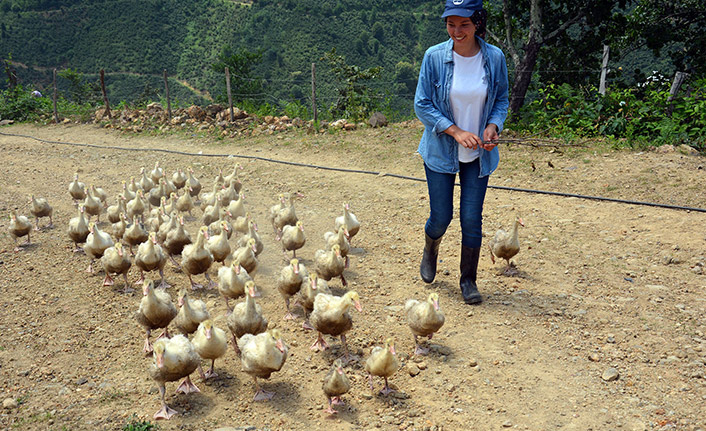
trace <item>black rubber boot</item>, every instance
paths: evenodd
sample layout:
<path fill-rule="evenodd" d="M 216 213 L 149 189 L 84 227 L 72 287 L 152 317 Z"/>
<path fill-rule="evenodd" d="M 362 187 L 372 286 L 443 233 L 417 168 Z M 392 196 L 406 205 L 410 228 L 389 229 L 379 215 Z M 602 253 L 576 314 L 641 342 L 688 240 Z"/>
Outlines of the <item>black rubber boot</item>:
<path fill-rule="evenodd" d="M 422 279 L 427 283 L 431 283 L 434 279 L 436 274 L 438 253 L 440 243 L 443 237 L 441 237 L 435 240 L 430 238 L 425 232 L 425 243 L 422 260 L 420 266 L 420 274 Z"/>
<path fill-rule="evenodd" d="M 473 248 L 462 246 L 460 266 L 461 277 L 460 278 L 460 287 L 465 304 L 477 304 L 482 302 L 482 297 L 479 292 L 476 284 L 477 270 L 480 253 L 480 248 Z"/>

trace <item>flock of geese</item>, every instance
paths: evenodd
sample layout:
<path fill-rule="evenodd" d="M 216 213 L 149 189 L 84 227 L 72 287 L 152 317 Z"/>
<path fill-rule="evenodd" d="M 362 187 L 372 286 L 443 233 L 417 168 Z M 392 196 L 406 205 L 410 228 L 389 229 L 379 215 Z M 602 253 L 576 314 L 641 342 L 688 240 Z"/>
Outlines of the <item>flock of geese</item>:
<path fill-rule="evenodd" d="M 211 191 L 204 192 L 192 169 L 179 169 L 169 178 L 157 161 L 151 172 L 142 167 L 140 175 L 122 183 L 122 190 L 109 207 L 107 193 L 94 185 L 88 187 L 75 175 L 68 188 L 78 212 L 69 222 L 67 232 L 75 247 L 74 252 L 84 252 L 89 259 L 88 272 L 93 273 L 95 262 L 100 261 L 105 274 L 103 286 L 113 286 L 115 277 L 124 277 L 124 292 L 132 292 L 127 272 L 135 265 L 141 275 L 136 283 L 143 292 L 135 318 L 145 331 L 144 352 L 154 358 L 148 372 L 159 388 L 161 407 L 154 415 L 154 419 L 170 419 L 176 412 L 165 403 L 165 384 L 183 379 L 177 388 L 177 393 L 199 392 L 189 377 L 196 369 L 203 380 L 215 377 L 214 362 L 225 355 L 229 340 L 241 361 L 242 370 L 254 379 L 255 401 L 271 399 L 275 393 L 263 391 L 257 379 L 266 379 L 282 368 L 287 358 L 288 347 L 277 328 L 268 329 L 268 321 L 256 299 L 261 296 L 255 282 L 259 262 L 258 257 L 264 248 L 256 223 L 246 205 L 237 164 L 230 175 L 217 174 Z M 344 355 L 333 363 L 322 385 L 328 401 L 327 413 L 335 414 L 334 404 L 342 404 L 341 396 L 349 391 L 351 384 L 344 371 L 344 366 L 353 359 L 348 350 L 345 335 L 352 327 L 351 309 L 362 310 L 359 294 L 351 289 L 341 296 L 334 295 L 326 283 L 339 277 L 343 286 L 348 286 L 343 273 L 349 264 L 350 240 L 359 232 L 360 224 L 347 203 L 343 205 L 343 214 L 334 220 L 333 230 L 324 234 L 324 247 L 314 252 L 313 269 L 307 269 L 295 254 L 306 242 L 303 225 L 296 215 L 294 203 L 302 195 L 282 192 L 267 214 L 275 237 L 289 263 L 281 269 L 276 286 L 284 300 L 286 309 L 285 320 L 294 319 L 290 308 L 292 299 L 305 310 L 306 317 L 302 327 L 319 332 L 311 350 L 325 350 L 328 346 L 323 335 L 340 337 Z M 405 305 L 408 323 L 415 340 L 415 354 L 426 354 L 428 350 L 419 345 L 418 337 L 431 337 L 444 325 L 444 315 L 439 307 L 439 296 L 433 291 L 425 301 L 408 300 Z M 400 367 L 393 338 L 387 338 L 383 346 L 375 346 L 363 364 L 373 391 L 373 375 L 384 378 L 383 395 L 391 392 L 388 380 Z M 227 307 L 226 321 L 230 335 L 215 325 L 204 302 L 190 296 L 189 292 L 204 287 L 193 279 L 203 274 L 210 288 L 218 289 Z M 192 288 L 178 288 L 177 304 L 173 301 L 164 272 L 168 261 L 188 276 Z M 12 212 L 9 231 L 19 251 L 18 238 L 26 236 L 28 245 L 33 227 L 28 217 Z M 39 219 L 47 216 L 51 227 L 53 211 L 46 199 L 32 197 L 30 212 L 36 219 L 35 230 L 39 230 Z M 185 227 L 185 220 L 193 220 L 196 208 L 201 210 L 200 227 L 193 235 Z M 110 233 L 99 228 L 100 218 L 105 212 L 110 225 Z M 209 270 L 217 266 L 217 280 L 210 279 Z M 207 372 L 202 369 L 202 360 L 212 361 Z M 161 334 L 152 343 L 151 332 L 159 330 Z M 158 272 L 159 282 L 144 275 Z M 241 300 L 232 307 L 230 300 Z M 170 327 L 179 334 L 169 334 Z"/>

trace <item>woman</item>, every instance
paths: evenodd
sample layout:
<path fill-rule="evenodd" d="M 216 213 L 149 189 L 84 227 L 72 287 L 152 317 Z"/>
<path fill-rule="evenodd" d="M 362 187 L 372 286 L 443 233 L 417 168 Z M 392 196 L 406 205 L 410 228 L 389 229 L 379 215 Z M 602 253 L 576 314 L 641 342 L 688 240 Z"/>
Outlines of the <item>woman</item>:
<path fill-rule="evenodd" d="M 476 304 L 483 301 L 476 284 L 476 277 L 482 237 L 482 211 L 489 175 L 497 168 L 499 157 L 496 140 L 502 130 L 508 107 L 508 88 L 507 69 L 504 54 L 497 48 L 484 41 L 487 13 L 482 7 L 482 0 L 446 0 L 443 14 L 450 39 L 427 50 L 422 63 L 415 98 L 415 113 L 426 127 L 417 151 L 423 157 L 429 193 L 430 214 L 425 226 L 425 244 L 420 270 L 421 278 L 429 284 L 435 277 L 439 244 L 452 218 L 454 186 L 458 172 L 461 185 L 460 210 L 462 241 L 460 268 L 460 285 L 464 301 L 468 304 Z"/>

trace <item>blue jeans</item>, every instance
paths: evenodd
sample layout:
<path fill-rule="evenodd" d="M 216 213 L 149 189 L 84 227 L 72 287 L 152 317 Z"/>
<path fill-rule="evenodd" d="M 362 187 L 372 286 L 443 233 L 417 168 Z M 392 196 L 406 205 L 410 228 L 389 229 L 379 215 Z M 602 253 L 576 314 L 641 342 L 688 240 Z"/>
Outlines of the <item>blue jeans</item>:
<path fill-rule="evenodd" d="M 460 203 L 460 221 L 462 233 L 462 245 L 472 248 L 480 248 L 482 240 L 482 216 L 483 204 L 487 188 L 489 175 L 479 179 L 480 163 L 478 158 L 474 161 L 469 163 L 460 163 L 459 177 L 461 186 Z M 431 239 L 437 239 L 444 235 L 453 217 L 453 198 L 456 175 L 434 172 L 425 165 L 425 169 L 429 194 L 430 208 L 430 215 L 425 226 L 425 232 Z"/>

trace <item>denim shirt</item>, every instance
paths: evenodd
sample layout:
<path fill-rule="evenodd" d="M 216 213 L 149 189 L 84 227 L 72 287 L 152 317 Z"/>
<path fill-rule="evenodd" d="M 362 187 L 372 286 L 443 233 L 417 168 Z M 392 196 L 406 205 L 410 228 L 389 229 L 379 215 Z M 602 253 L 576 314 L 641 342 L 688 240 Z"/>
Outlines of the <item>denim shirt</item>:
<path fill-rule="evenodd" d="M 417 151 L 431 170 L 441 173 L 454 173 L 459 172 L 458 145 L 454 138 L 442 132 L 454 124 L 454 120 L 449 96 L 453 75 L 453 39 L 430 47 L 425 53 L 421 67 L 415 97 L 414 106 L 416 114 L 424 125 L 425 129 Z M 509 106 L 507 69 L 505 57 L 500 49 L 476 37 L 481 49 L 488 86 L 488 90 L 481 123 L 483 128 L 472 132 L 481 137 L 485 127 L 490 123 L 498 125 L 498 134 L 502 130 Z M 497 168 L 499 161 L 499 152 L 496 146 L 490 151 L 480 148 L 480 177 L 488 176 Z"/>

